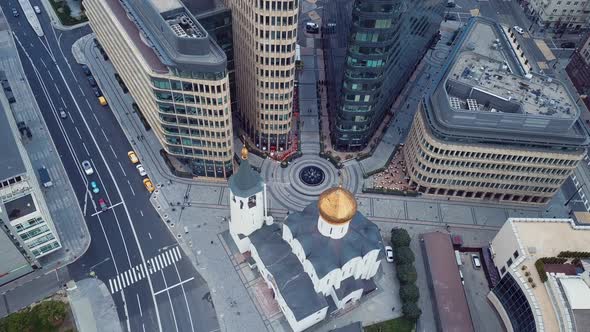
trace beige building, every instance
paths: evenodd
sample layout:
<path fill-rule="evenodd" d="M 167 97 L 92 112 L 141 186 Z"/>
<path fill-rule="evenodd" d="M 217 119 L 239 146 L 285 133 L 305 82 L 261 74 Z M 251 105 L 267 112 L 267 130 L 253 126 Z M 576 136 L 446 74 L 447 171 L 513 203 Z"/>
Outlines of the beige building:
<path fill-rule="evenodd" d="M 525 11 L 534 17 L 539 25 L 548 28 L 572 30 L 579 30 L 589 28 L 590 10 L 590 1 L 586 0 L 532 0 L 525 6 Z"/>
<path fill-rule="evenodd" d="M 180 160 L 191 170 L 193 175 L 221 178 L 228 178 L 233 172 L 232 152 L 233 148 L 230 93 L 225 53 L 212 39 L 207 32 L 178 0 L 85 0 L 86 13 L 98 40 L 132 95 L 166 152 Z"/>
<path fill-rule="evenodd" d="M 513 51 L 509 38 L 495 23 L 482 18 L 474 18 L 467 24 L 444 74 L 432 91 L 423 98 L 415 117 L 404 148 L 404 153 L 411 184 L 416 191 L 427 194 L 477 199 L 542 204 L 546 203 L 559 189 L 585 155 L 589 139 L 579 119 L 580 112 L 574 99 L 561 83 L 549 78 L 530 73 Z"/>
<path fill-rule="evenodd" d="M 263 150 L 280 150 L 288 147 L 292 122 L 295 61 L 299 0 L 274 1 L 270 0 L 224 0 L 232 11 L 236 85 L 239 110 L 242 126 L 250 137 Z"/>
<path fill-rule="evenodd" d="M 551 264 L 546 262 L 542 271 L 537 268 L 535 263 L 542 258 L 556 257 L 563 252 L 589 252 L 590 226 L 571 219 L 540 219 L 510 218 L 504 225 L 491 242 L 490 250 L 494 266 L 489 267 L 496 269 L 501 279 L 488 295 L 488 298 L 497 311 L 509 331 L 573 331 L 588 331 L 590 320 L 590 278 L 588 273 L 590 262 L 583 258 L 578 264 L 573 257 L 563 258 L 561 263 Z"/>

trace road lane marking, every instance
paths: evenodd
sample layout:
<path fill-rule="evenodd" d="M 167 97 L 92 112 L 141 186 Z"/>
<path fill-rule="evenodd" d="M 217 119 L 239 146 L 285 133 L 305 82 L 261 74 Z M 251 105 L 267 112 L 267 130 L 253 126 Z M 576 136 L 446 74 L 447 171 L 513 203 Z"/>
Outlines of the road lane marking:
<path fill-rule="evenodd" d="M 143 217 L 144 216 L 142 210 L 140 210 L 140 215 Z M 151 237 L 150 236 L 150 238 L 151 238 Z"/>
<path fill-rule="evenodd" d="M 109 147 L 111 150 L 115 158 L 117 157 L 117 156 L 112 146 L 110 144 Z"/>
<path fill-rule="evenodd" d="M 159 270 L 163 268 L 164 267 L 161 267 L 157 258 L 158 257 L 154 258 L 154 260 L 157 270 Z"/>
<path fill-rule="evenodd" d="M 128 179 L 127 181 L 133 196 L 135 196 L 135 194 L 134 190 L 131 185 Z"/>
<path fill-rule="evenodd" d="M 190 308 L 188 301 L 187 295 L 185 290 L 184 285 L 181 285 L 182 290 L 185 301 L 185 303 L 187 310 L 189 318 L 190 324 L 191 322 L 191 330 L 194 331 L 195 331 L 194 327 L 193 320 Z M 178 280 L 182 280 L 176 262 L 174 262 L 174 268 L 176 272 L 178 279 Z"/>
<path fill-rule="evenodd" d="M 183 281 L 177 283 L 159 291 L 155 292 L 154 295 L 158 295 L 164 292 L 166 292 L 173 288 L 180 286 L 190 281 L 194 280 L 194 277 L 190 277 L 190 278 Z"/>
<path fill-rule="evenodd" d="M 80 139 L 81 141 L 82 139 L 81 135 L 77 127 L 75 127 L 75 129 Z"/>
<path fill-rule="evenodd" d="M 92 114 L 94 118 L 98 125 L 99 124 L 100 126 L 100 121 L 99 123 L 97 116 L 96 118 L 96 114 L 92 113 Z"/>
<path fill-rule="evenodd" d="M 149 232 L 148 231 L 148 235 L 151 241 L 152 238 L 151 233 Z"/>
<path fill-rule="evenodd" d="M 160 265 L 163 267 L 165 267 L 169 264 L 165 264 L 165 263 L 161 256 L 159 255 L 158 254 L 157 258 L 160 263 Z"/>
<path fill-rule="evenodd" d="M 123 168 L 121 163 L 119 161 L 118 163 L 122 172 L 125 177 L 126 177 L 126 173 Z"/>
<path fill-rule="evenodd" d="M 106 134 L 102 128 L 101 127 L 101 131 L 107 142 L 109 142 L 109 140 Z"/>
<path fill-rule="evenodd" d="M 128 285 L 131 285 L 129 273 L 129 270 L 128 270 L 124 272 L 125 279 Z"/>
<path fill-rule="evenodd" d="M 93 111 L 93 109 L 88 100 L 89 99 L 85 99 L 86 102 L 91 111 Z"/>
<path fill-rule="evenodd" d="M 82 142 L 82 144 L 88 156 L 90 156 L 89 150 L 87 148 L 84 142 Z"/>
<path fill-rule="evenodd" d="M 109 279 L 109 286 L 112 294 L 113 292 L 114 294 L 113 281 L 112 279 Z"/>
<path fill-rule="evenodd" d="M 55 89 L 57 90 L 58 94 L 61 94 L 61 92 L 56 83 L 54 83 Z"/>
<path fill-rule="evenodd" d="M 47 71 L 47 73 L 51 78 L 52 81 L 54 81 L 54 79 L 50 72 L 51 71 Z"/>
<path fill-rule="evenodd" d="M 140 316 L 143 316 L 142 312 L 141 303 L 139 298 L 139 294 L 136 294 L 137 298 L 138 305 L 139 309 Z"/>

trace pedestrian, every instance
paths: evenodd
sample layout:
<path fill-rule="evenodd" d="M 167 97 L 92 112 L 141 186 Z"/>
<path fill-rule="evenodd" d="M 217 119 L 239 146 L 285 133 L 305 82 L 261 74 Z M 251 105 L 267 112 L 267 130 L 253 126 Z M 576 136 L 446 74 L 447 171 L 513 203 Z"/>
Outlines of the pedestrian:
<path fill-rule="evenodd" d="M 392 311 L 395 311 L 395 307 L 394 308 L 393 306 Z"/>

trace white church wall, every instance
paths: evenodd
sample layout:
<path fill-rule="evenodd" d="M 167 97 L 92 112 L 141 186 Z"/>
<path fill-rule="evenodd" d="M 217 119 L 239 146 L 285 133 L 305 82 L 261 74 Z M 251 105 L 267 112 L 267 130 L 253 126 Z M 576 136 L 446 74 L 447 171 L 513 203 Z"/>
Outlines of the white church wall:
<path fill-rule="evenodd" d="M 342 299 L 339 299 L 337 295 L 336 294 L 335 289 L 332 289 L 329 295 L 331 296 L 334 302 L 338 309 L 341 309 L 345 307 L 348 302 L 352 302 L 357 301 L 362 297 L 363 290 L 362 288 L 352 292 L 346 296 Z"/>
<path fill-rule="evenodd" d="M 264 203 L 263 205 L 264 196 L 262 191 L 255 194 L 249 197 L 242 197 L 235 195 L 230 191 L 230 212 L 231 214 L 229 226 L 231 235 L 242 254 L 248 250 L 250 243 L 249 239 L 239 239 L 238 234 L 246 236 L 261 228 L 264 222 Z M 250 207 L 249 202 L 254 205 Z"/>

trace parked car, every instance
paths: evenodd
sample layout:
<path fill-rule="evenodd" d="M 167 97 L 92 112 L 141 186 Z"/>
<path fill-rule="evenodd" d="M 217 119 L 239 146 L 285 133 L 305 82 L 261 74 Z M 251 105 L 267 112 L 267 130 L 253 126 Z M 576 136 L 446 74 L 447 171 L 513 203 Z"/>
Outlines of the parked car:
<path fill-rule="evenodd" d="M 574 48 L 576 47 L 576 43 L 574 42 L 565 42 L 561 44 L 561 48 Z"/>
<path fill-rule="evenodd" d="M 102 96 L 102 92 L 101 91 L 98 87 L 94 87 L 93 89 L 94 93 L 97 98 L 101 96 Z"/>
<path fill-rule="evenodd" d="M 445 20 L 450 21 L 457 21 L 457 19 L 458 19 L 456 15 L 451 13 L 449 13 L 445 15 Z"/>
<path fill-rule="evenodd" d="M 41 10 L 40 10 L 39 6 L 33 6 L 33 8 L 36 14 L 41 14 Z"/>
<path fill-rule="evenodd" d="M 96 87 L 97 85 L 97 84 L 95 80 L 92 76 L 89 76 L 88 79 L 89 82 L 92 87 Z"/>
<path fill-rule="evenodd" d="M 106 201 L 102 198 L 101 197 L 98 201 L 99 206 L 101 210 L 102 211 L 106 211 L 108 207 L 107 208 L 107 204 Z"/>
<path fill-rule="evenodd" d="M 90 184 L 91 189 L 94 194 L 96 194 L 100 192 L 100 190 L 96 182 L 95 181 L 91 181 Z"/>
<path fill-rule="evenodd" d="M 313 22 L 307 22 L 305 26 L 308 33 L 310 33 L 314 34 L 319 32 L 319 28 L 318 24 L 317 24 Z"/>
<path fill-rule="evenodd" d="M 137 156 L 134 151 L 129 151 L 128 154 L 128 156 L 130 160 L 133 164 L 135 164 L 139 162 L 139 160 Z"/>
<path fill-rule="evenodd" d="M 393 250 L 391 246 L 385 246 L 385 250 L 386 258 L 387 262 L 392 262 L 394 261 L 393 254 Z"/>
<path fill-rule="evenodd" d="M 86 175 L 92 175 L 94 172 L 90 162 L 88 160 L 84 160 L 83 162 L 82 160 L 82 166 Z"/>
<path fill-rule="evenodd" d="M 149 178 L 145 178 L 143 181 L 143 183 L 145 187 L 148 191 L 148 192 L 152 193 L 155 189 L 155 186 L 154 188 L 153 184 Z"/>
<path fill-rule="evenodd" d="M 138 164 L 136 167 L 136 168 L 138 171 L 141 177 L 142 176 L 146 176 L 147 174 L 147 173 L 144 168 L 141 164 Z"/>
<path fill-rule="evenodd" d="M 474 267 L 474 268 L 479 269 L 481 268 L 481 262 L 479 256 L 476 254 L 472 254 L 472 260 Z"/>
<path fill-rule="evenodd" d="M 456 7 L 456 4 L 454 0 L 448 0 L 446 5 L 448 8 L 452 8 Z"/>
<path fill-rule="evenodd" d="M 514 30 L 518 33 L 522 35 L 523 33 L 524 35 L 525 30 L 522 28 L 518 26 L 514 26 L 513 29 Z"/>
<path fill-rule="evenodd" d="M 86 65 L 82 65 L 82 69 L 85 75 L 90 76 L 91 74 L 91 72 L 88 66 Z"/>
<path fill-rule="evenodd" d="M 17 9 L 16 8 L 12 8 L 12 11 L 13 17 L 19 17 L 19 13 Z"/>
<path fill-rule="evenodd" d="M 61 119 L 65 119 L 67 118 L 67 114 L 63 108 L 61 107 L 58 109 L 59 113 Z"/>

